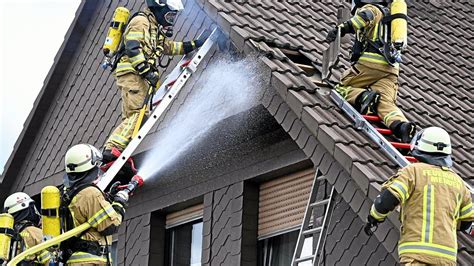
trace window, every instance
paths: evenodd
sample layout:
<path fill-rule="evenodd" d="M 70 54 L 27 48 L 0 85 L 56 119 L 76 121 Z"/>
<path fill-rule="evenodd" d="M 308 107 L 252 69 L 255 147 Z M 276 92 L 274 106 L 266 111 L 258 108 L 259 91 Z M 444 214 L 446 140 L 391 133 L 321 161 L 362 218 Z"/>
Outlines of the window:
<path fill-rule="evenodd" d="M 284 266 L 291 265 L 291 263 L 297 240 L 299 231 L 293 231 L 291 232 L 275 236 L 258 241 L 258 266 Z M 302 257 L 312 255 L 313 237 L 307 237 L 303 245 Z M 305 266 L 312 265 L 311 261 L 306 261 L 298 264 L 300 266 Z"/>
<path fill-rule="evenodd" d="M 202 243 L 202 237 L 203 225 L 202 220 L 199 220 L 170 228 L 166 230 L 165 265 L 176 266 L 201 265 Z"/>

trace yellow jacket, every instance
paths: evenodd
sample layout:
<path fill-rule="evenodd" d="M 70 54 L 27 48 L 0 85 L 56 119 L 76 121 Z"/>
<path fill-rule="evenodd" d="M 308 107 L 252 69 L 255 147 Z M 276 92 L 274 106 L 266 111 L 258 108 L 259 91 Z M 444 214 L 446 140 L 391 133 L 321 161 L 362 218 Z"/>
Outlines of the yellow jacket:
<path fill-rule="evenodd" d="M 179 55 L 184 54 L 183 42 L 177 42 L 167 39 L 159 30 L 159 26 L 152 12 L 147 8 L 145 8 L 143 13 L 146 15 L 136 15 L 128 24 L 123 36 L 125 42 L 129 40 L 139 40 L 142 52 L 138 55 L 130 58 L 126 55 L 122 56 L 119 61 L 115 72 L 116 76 L 121 76 L 130 73 L 138 74 L 134 67 L 146 60 L 152 65 L 154 65 L 162 54 L 171 55 Z"/>
<path fill-rule="evenodd" d="M 379 37 L 381 33 L 382 27 L 381 21 L 383 17 L 383 12 L 377 7 L 371 4 L 367 4 L 357 10 L 355 15 L 349 20 L 355 30 L 359 40 L 364 44 L 368 40 L 375 42 L 379 41 Z M 358 63 L 366 66 L 372 68 L 380 70 L 385 72 L 392 73 L 398 75 L 399 73 L 399 63 L 397 63 L 393 66 L 389 65 L 389 64 L 381 53 L 370 52 L 367 51 L 362 53 L 361 57 L 359 58 Z M 367 12 L 372 15 L 366 20 L 363 19 L 362 12 Z"/>
<path fill-rule="evenodd" d="M 100 233 L 106 229 L 113 225 L 118 227 L 122 221 L 122 216 L 115 211 L 111 203 L 106 200 L 102 192 L 96 187 L 90 186 L 80 191 L 71 201 L 68 207 L 73 218 L 74 226 L 76 227 L 87 222 L 91 224 L 92 228 L 86 231 L 81 237 L 83 240 L 96 241 L 102 246 L 110 246 L 112 243 L 112 236 L 103 237 Z M 95 263 L 101 265 L 107 262 L 107 256 L 98 256 L 83 252 L 74 252 L 67 262 L 68 265 L 80 263 Z"/>
<path fill-rule="evenodd" d="M 20 233 L 20 237 L 21 237 L 24 244 L 24 250 L 21 251 L 23 251 L 28 249 L 41 243 L 43 239 L 43 235 L 41 229 L 34 226 L 27 226 L 27 227 L 23 229 Z M 38 253 L 27 258 L 28 261 L 32 261 L 36 263 L 41 264 L 47 265 L 49 264 L 50 256 L 48 251 L 44 250 L 44 251 Z"/>
<path fill-rule="evenodd" d="M 456 230 L 458 221 L 474 221 L 474 211 L 470 192 L 456 173 L 450 169 L 423 163 L 414 163 L 402 169 L 382 186 L 391 192 L 400 202 L 401 206 L 400 219 L 402 223 L 400 240 L 398 249 L 400 257 L 407 257 L 422 261 L 426 263 L 443 265 L 455 263 L 457 254 L 457 239 Z"/>

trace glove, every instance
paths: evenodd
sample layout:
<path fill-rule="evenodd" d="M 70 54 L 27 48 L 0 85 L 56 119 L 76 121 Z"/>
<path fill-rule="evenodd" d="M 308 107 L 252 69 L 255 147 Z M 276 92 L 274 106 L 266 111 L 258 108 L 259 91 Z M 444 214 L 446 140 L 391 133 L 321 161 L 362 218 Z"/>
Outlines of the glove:
<path fill-rule="evenodd" d="M 198 48 L 202 46 L 209 37 L 211 33 L 211 31 L 209 30 L 205 30 L 199 37 L 199 38 L 194 41 L 194 44 L 196 48 Z"/>
<path fill-rule="evenodd" d="M 379 221 L 369 214 L 367 218 L 367 222 L 364 228 L 364 232 L 369 236 L 373 235 L 373 233 L 377 228 L 379 223 L 383 222 L 385 220 Z M 376 228 L 373 230 L 371 229 Z"/>
<path fill-rule="evenodd" d="M 157 88 L 159 86 L 160 78 L 158 74 L 157 73 L 150 70 L 148 72 L 144 73 L 143 77 L 149 82 L 152 87 Z"/>
<path fill-rule="evenodd" d="M 337 37 L 338 31 L 338 27 L 335 28 L 329 31 L 326 37 L 325 41 L 329 43 L 332 43 Z"/>
<path fill-rule="evenodd" d="M 117 192 L 115 196 L 114 197 L 114 202 L 116 202 L 122 204 L 122 206 L 126 207 L 129 199 L 129 195 L 126 191 L 122 190 L 118 192 Z"/>

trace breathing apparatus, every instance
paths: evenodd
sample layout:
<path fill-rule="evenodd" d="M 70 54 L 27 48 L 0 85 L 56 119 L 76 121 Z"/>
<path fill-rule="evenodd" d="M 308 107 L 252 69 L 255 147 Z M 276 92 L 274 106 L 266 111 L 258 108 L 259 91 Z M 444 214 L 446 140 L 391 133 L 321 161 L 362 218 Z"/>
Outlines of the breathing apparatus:
<path fill-rule="evenodd" d="M 8 213 L 4 213 L 0 214 L 0 261 L 8 261 L 10 260 L 11 252 L 11 241 L 13 237 L 15 234 L 13 226 L 14 226 L 14 219 L 12 215 Z"/>
<path fill-rule="evenodd" d="M 42 189 L 41 194 L 41 204 L 42 222 L 43 240 L 45 241 L 60 235 L 61 231 L 60 216 L 59 212 L 61 200 L 60 190 L 54 186 L 47 186 Z"/>
<path fill-rule="evenodd" d="M 123 33 L 125 29 L 130 13 L 128 9 L 124 7 L 118 7 L 115 11 L 112 18 L 104 44 L 102 49 L 106 58 L 101 66 L 105 69 L 106 68 L 112 65 L 112 59 L 118 51 L 121 43 Z"/>

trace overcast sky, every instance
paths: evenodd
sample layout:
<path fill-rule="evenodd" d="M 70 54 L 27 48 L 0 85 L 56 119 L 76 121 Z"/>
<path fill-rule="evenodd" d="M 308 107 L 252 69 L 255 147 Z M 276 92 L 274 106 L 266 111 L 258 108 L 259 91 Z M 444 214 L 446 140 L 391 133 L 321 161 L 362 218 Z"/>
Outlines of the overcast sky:
<path fill-rule="evenodd" d="M 0 173 L 3 172 L 4 165 L 9 157 L 17 138 L 23 129 L 23 125 L 31 110 L 38 93 L 42 87 L 45 78 L 54 60 L 55 55 L 63 42 L 65 35 L 74 17 L 81 0 L 0 0 L 0 152 Z"/>

